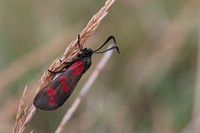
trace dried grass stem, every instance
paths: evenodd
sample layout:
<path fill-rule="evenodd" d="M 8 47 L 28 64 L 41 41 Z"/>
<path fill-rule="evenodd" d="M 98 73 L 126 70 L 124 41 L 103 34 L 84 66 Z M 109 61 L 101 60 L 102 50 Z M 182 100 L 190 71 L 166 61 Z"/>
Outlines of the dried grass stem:
<path fill-rule="evenodd" d="M 100 23 L 107 14 L 108 12 L 108 10 L 115 1 L 116 0 L 107 0 L 105 4 L 91 19 L 83 30 L 80 34 L 80 42 L 82 46 L 86 41 L 94 32 L 96 30 Z M 24 94 L 20 103 L 14 127 L 13 128 L 13 132 L 16 133 L 22 133 L 26 127 L 27 125 L 34 115 L 36 111 L 36 107 L 33 105 L 32 105 L 28 108 L 22 109 L 20 109 L 24 107 L 24 99 L 25 95 Z M 68 62 L 75 58 L 79 52 L 78 48 L 77 39 L 77 37 L 75 40 L 71 42 L 69 46 L 65 49 L 63 56 L 62 55 L 61 60 L 65 61 L 69 61 Z M 54 78 L 54 74 L 50 73 L 47 71 L 45 71 L 41 77 L 40 81 L 39 79 L 39 84 L 37 89 L 36 92 L 37 93 L 42 89 Z M 49 69 L 55 71 L 61 70 L 61 69 L 66 65 L 58 60 L 60 59 L 56 59 L 50 66 Z"/>

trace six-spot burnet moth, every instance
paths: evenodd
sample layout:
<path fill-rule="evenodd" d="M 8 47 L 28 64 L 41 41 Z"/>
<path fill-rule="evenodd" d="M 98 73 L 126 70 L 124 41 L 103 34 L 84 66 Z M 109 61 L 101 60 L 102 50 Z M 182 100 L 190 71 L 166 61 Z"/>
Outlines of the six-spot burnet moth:
<path fill-rule="evenodd" d="M 80 43 L 80 37 L 78 34 L 78 42 L 79 48 L 81 52 L 82 53 L 78 54 L 76 58 L 70 62 L 64 62 L 62 63 L 66 63 L 66 67 L 62 70 L 58 72 L 54 72 L 49 70 L 49 72 L 52 72 L 58 74 L 52 81 L 37 94 L 35 98 L 33 103 L 37 108 L 48 111 L 54 110 L 58 108 L 64 104 L 65 102 L 70 96 L 83 74 L 84 73 L 88 70 L 92 63 L 91 58 L 93 53 L 103 53 L 110 50 L 115 49 L 116 49 L 119 54 L 119 48 L 115 45 L 111 47 L 104 51 L 99 52 L 99 51 L 106 43 L 112 39 L 116 44 L 116 42 L 114 36 L 110 36 L 103 44 L 102 46 L 95 50 L 93 50 L 89 48 L 83 48 L 83 47 Z"/>

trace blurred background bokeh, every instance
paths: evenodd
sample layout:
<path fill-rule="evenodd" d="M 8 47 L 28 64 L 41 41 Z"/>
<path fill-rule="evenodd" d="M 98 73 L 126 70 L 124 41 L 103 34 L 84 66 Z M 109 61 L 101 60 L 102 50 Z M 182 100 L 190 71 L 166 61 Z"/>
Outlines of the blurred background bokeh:
<path fill-rule="evenodd" d="M 86 42 L 85 47 L 97 48 L 104 42 L 109 35 L 114 35 L 120 48 L 121 54 L 119 55 L 115 52 L 109 62 L 93 85 L 89 93 L 84 99 L 72 118 L 65 128 L 65 132 L 72 133 L 200 133 L 200 127 L 200 36 L 199 32 L 200 28 L 200 0 L 117 0 L 110 9 L 108 14 L 92 37 Z M 76 38 L 92 16 L 101 8 L 106 0 L 86 0 L 82 1 L 68 0 L 34 0 L 30 1 L 22 0 L 1 0 L 0 3 L 0 110 L 0 133 L 10 133 L 14 123 L 18 105 L 24 88 L 27 84 L 28 90 L 25 104 L 30 105 L 34 97 L 38 81 L 43 73 L 54 60 L 60 57 L 69 43 Z M 26 129 L 27 133 L 32 130 L 36 133 L 51 133 L 55 131 L 63 116 L 79 92 L 81 87 L 87 79 L 100 59 L 102 55 L 94 55 L 92 68 L 83 76 L 73 94 L 65 104 L 58 110 L 51 112 L 47 112 L 38 110 Z"/>

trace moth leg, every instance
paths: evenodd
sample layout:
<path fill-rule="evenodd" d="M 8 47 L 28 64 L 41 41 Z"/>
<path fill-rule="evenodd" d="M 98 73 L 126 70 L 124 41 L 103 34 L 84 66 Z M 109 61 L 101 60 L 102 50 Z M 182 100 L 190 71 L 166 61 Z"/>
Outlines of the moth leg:
<path fill-rule="evenodd" d="M 71 65 L 71 62 L 65 62 L 60 59 L 59 60 L 59 61 L 67 65 L 67 66 Z"/>
<path fill-rule="evenodd" d="M 60 58 L 59 61 L 64 63 L 65 65 L 66 63 L 66 67 L 63 68 L 67 68 L 75 62 L 79 60 L 81 57 L 76 57 L 76 58 L 71 61 L 72 62 L 68 62 L 62 61 Z M 79 55 L 78 54 L 78 56 L 79 56 Z"/>
<path fill-rule="evenodd" d="M 64 70 L 55 71 L 49 70 L 48 68 L 48 72 L 56 74 L 59 73 L 60 73 Z"/>
<path fill-rule="evenodd" d="M 63 69 L 67 69 L 71 64 L 71 62 L 65 62 L 60 59 L 59 60 L 59 61 L 64 63 L 65 64 L 67 65 L 62 69 L 58 71 L 53 71 L 48 69 L 48 72 L 56 74 L 56 73 L 60 73 L 63 72 Z"/>

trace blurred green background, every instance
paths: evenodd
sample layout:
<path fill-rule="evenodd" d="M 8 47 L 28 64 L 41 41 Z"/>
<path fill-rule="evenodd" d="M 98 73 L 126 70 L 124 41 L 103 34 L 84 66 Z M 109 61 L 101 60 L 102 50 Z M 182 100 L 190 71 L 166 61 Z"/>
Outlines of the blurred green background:
<path fill-rule="evenodd" d="M 100 25 L 93 36 L 86 42 L 85 47 L 97 48 L 106 40 L 109 35 L 114 35 L 120 48 L 120 55 L 115 52 L 109 62 L 93 85 L 87 96 L 83 100 L 81 104 L 66 127 L 64 132 L 73 133 L 199 133 L 200 97 L 200 82 L 199 48 L 200 0 L 117 0 L 110 9 L 109 13 Z M 26 104 L 30 105 L 34 97 L 39 78 L 52 62 L 57 58 L 61 57 L 67 45 L 74 40 L 86 25 L 90 18 L 103 6 L 105 1 L 99 0 L 86 0 L 82 1 L 66 0 L 39 0 L 30 1 L 22 0 L 1 0 L 0 3 L 0 105 L 0 132 L 4 133 L 11 132 L 14 122 L 20 98 L 25 85 L 28 85 L 28 90 Z M 91 74 L 102 55 L 93 55 L 93 65 L 83 77 L 76 88 L 73 94 L 65 104 L 58 110 L 51 112 L 47 112 L 38 110 L 26 129 L 27 133 L 32 130 L 36 133 L 49 133 L 54 132 L 61 120 L 64 114 L 80 91 L 80 89 Z"/>

